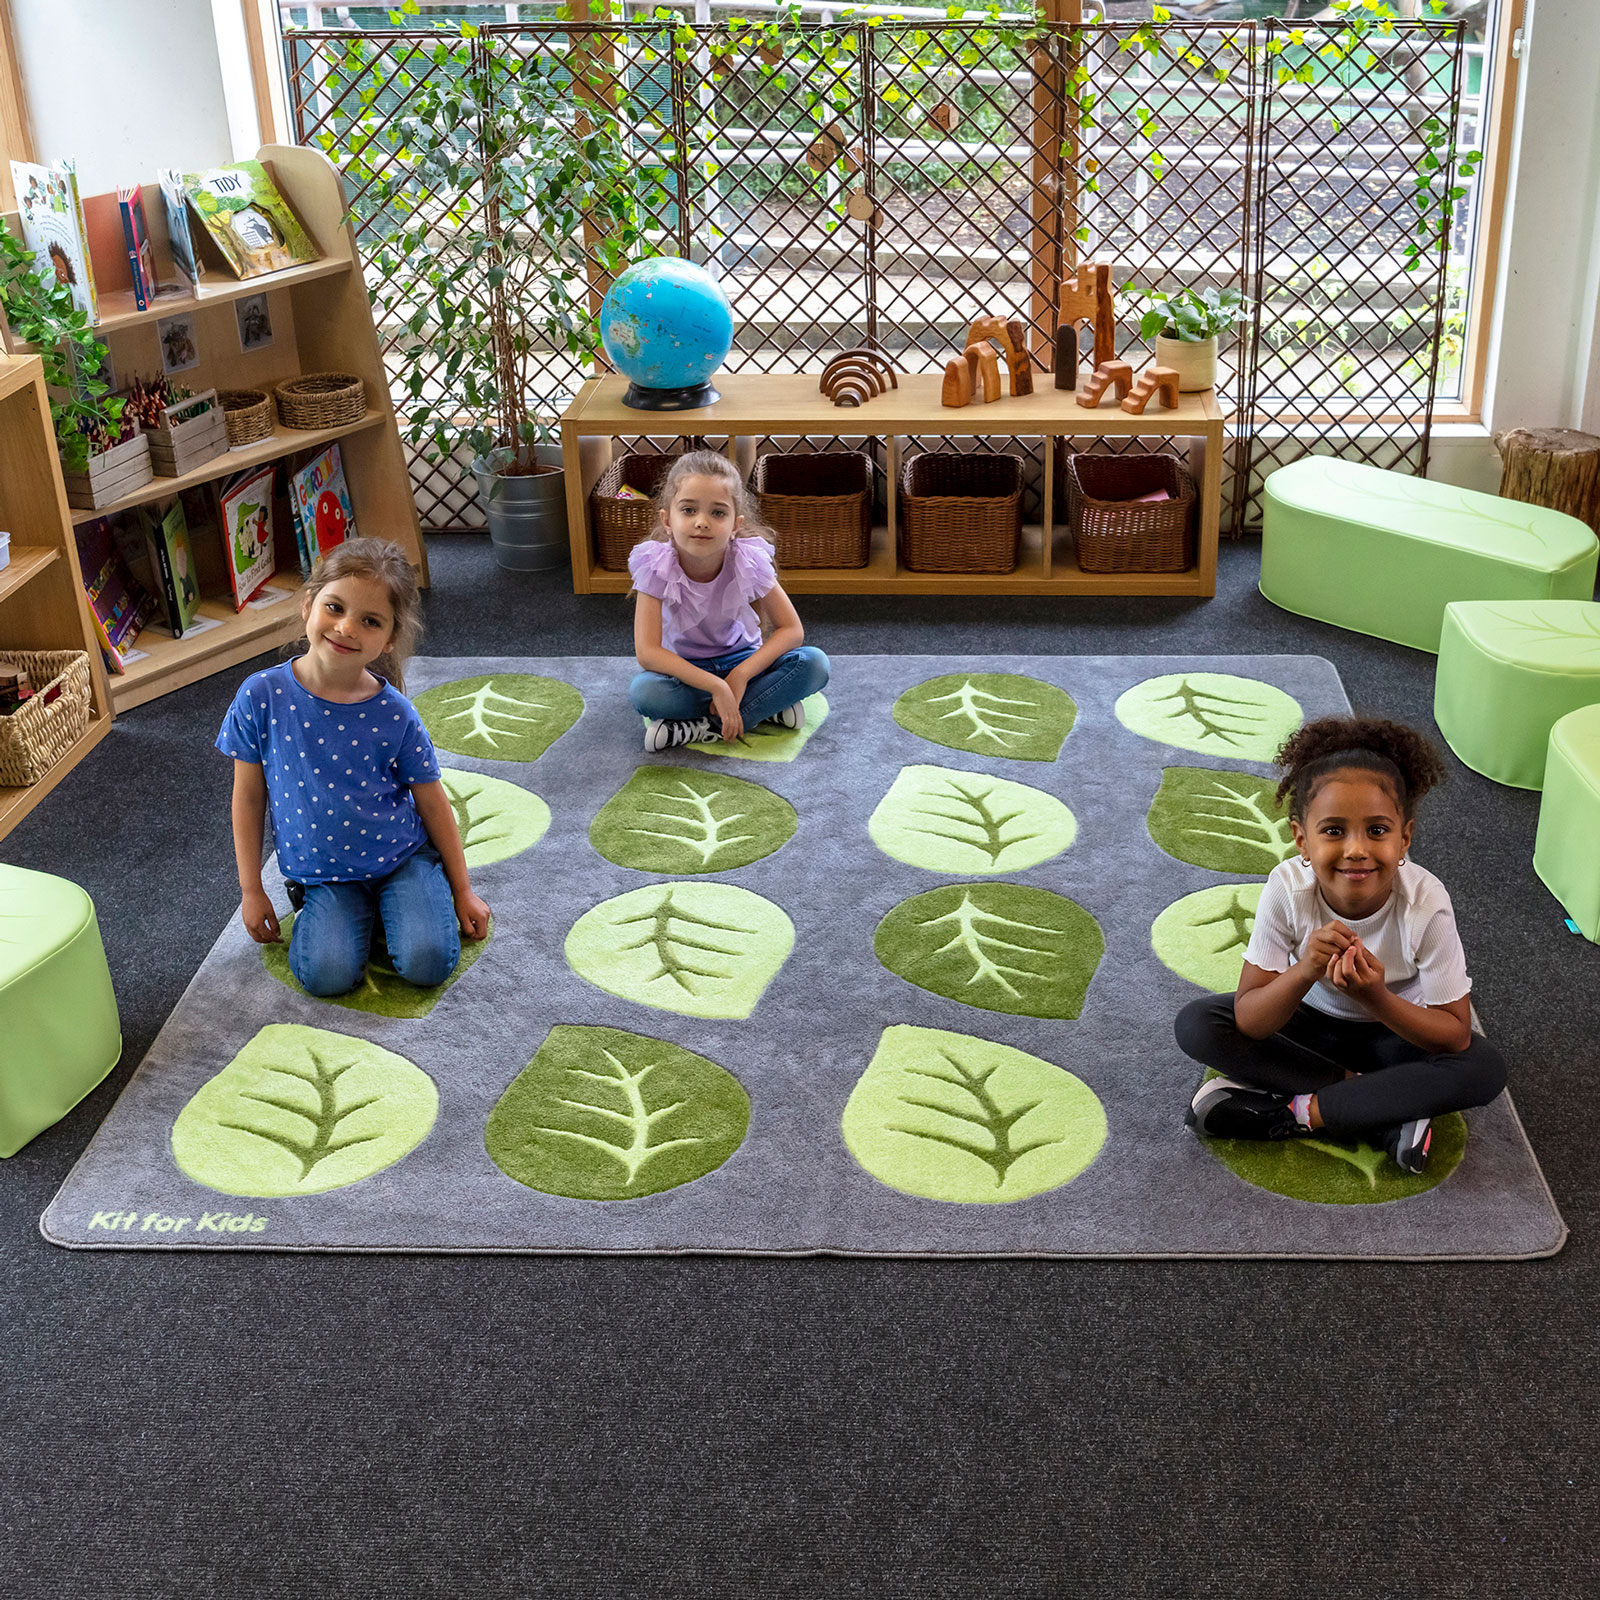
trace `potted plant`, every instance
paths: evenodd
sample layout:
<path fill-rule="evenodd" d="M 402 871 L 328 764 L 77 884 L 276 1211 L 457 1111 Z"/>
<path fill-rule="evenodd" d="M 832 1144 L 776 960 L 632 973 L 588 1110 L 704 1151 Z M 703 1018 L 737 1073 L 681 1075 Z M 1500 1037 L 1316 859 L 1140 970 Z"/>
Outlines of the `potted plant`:
<path fill-rule="evenodd" d="M 1140 318 L 1140 336 L 1153 342 L 1155 363 L 1178 371 L 1180 392 L 1195 392 L 1216 388 L 1218 337 L 1233 328 L 1245 314 L 1246 304 L 1239 290 L 1209 286 L 1201 290 L 1184 287 L 1169 291 L 1150 291 L 1151 306 Z"/>
<path fill-rule="evenodd" d="M 105 373 L 109 350 L 95 336 L 83 311 L 74 304 L 68 287 L 38 271 L 32 250 L 0 225 L 0 307 L 14 337 L 37 350 L 41 356 L 64 477 L 72 504 L 95 507 L 127 493 L 152 478 L 148 445 L 122 398 L 112 395 Z"/>
<path fill-rule="evenodd" d="M 596 360 L 601 348 L 585 243 L 603 272 L 612 276 L 645 248 L 644 207 L 665 170 L 641 158 L 611 103 L 602 97 L 577 52 L 504 56 L 474 50 L 470 38 L 450 46 L 454 70 L 429 81 L 408 103 L 406 115 L 372 131 L 367 146 L 346 133 L 346 144 L 380 176 L 372 189 L 381 241 L 372 252 L 381 311 L 409 331 L 406 433 L 436 463 L 470 457 L 498 563 L 521 571 L 558 567 L 569 559 L 565 485 L 554 423 L 569 397 L 559 392 L 563 366 L 581 371 Z M 384 214 L 407 219 L 382 236 Z"/>

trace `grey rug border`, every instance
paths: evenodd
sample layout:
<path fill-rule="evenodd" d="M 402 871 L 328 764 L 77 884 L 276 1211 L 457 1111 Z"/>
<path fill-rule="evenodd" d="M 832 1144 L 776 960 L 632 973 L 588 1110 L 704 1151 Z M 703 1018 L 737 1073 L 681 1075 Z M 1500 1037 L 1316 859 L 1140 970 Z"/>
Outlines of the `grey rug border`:
<path fill-rule="evenodd" d="M 857 1250 L 826 1247 L 800 1250 L 674 1247 L 593 1249 L 537 1246 L 443 1246 L 305 1245 L 237 1241 L 202 1244 L 126 1240 L 82 1241 L 55 1237 L 47 1226 L 49 1207 L 39 1215 L 39 1235 L 54 1247 L 76 1251 L 198 1255 L 215 1251 L 285 1255 L 355 1254 L 369 1256 L 479 1256 L 605 1259 L 618 1258 L 712 1258 L 867 1261 L 882 1260 L 944 1262 L 988 1261 L 1137 1262 L 1196 1261 L 1345 1262 L 1381 1267 L 1393 1263 L 1420 1265 L 1454 1263 L 1515 1264 L 1550 1259 L 1562 1251 L 1571 1234 L 1508 1088 L 1500 1096 L 1526 1146 L 1533 1170 L 1558 1229 L 1553 1243 L 1541 1250 L 1489 1254 L 1466 1252 L 1373 1255 L 1354 1253 L 1290 1251 L 1179 1251 L 1145 1252 L 1111 1251 L 935 1251 Z M 109 1111 L 50 1200 L 51 1207 L 77 1167 L 88 1159 L 109 1121 Z M 167 1015 L 175 1015 L 200 979 L 198 968 Z M 144 1069 L 149 1050 L 117 1097 L 127 1092 Z M 1339 677 L 1337 664 L 1323 656 L 1312 656 L 1332 669 Z"/>

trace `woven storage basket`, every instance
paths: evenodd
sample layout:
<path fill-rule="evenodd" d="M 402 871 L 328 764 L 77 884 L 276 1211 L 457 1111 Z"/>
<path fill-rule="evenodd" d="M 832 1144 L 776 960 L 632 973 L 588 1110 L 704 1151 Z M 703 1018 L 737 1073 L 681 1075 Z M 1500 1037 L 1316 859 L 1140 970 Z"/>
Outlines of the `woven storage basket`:
<path fill-rule="evenodd" d="M 676 457 L 657 453 L 628 453 L 615 460 L 604 472 L 589 495 L 597 565 L 604 571 L 626 571 L 630 550 L 655 527 L 657 520 L 655 500 Z M 647 497 L 639 499 L 618 496 L 618 491 L 625 486 Z"/>
<path fill-rule="evenodd" d="M 777 563 L 781 568 L 860 568 L 867 564 L 870 554 L 872 518 L 872 462 L 864 452 L 829 451 L 794 455 L 766 454 L 758 458 L 750 481 L 761 517 L 776 533 Z"/>
<path fill-rule="evenodd" d="M 1068 456 L 1064 472 L 1070 522 L 1080 569 L 1089 572 L 1169 572 L 1185 570 L 1191 563 L 1189 531 L 1196 494 L 1193 478 L 1175 457 L 1163 454 L 1114 456 L 1105 454 L 1075 453 Z M 1165 489 L 1172 498 L 1164 502 L 1133 504 L 1137 496 Z"/>
<path fill-rule="evenodd" d="M 929 451 L 908 458 L 901 470 L 899 509 L 899 558 L 912 571 L 1008 573 L 1016 568 L 1020 548 L 1023 463 L 1018 456 Z"/>
<path fill-rule="evenodd" d="M 217 399 L 223 411 L 229 448 L 266 439 L 273 433 L 273 403 L 270 395 L 264 391 L 247 389 L 219 391 Z"/>
<path fill-rule="evenodd" d="M 35 694 L 10 715 L 0 716 L 0 786 L 27 786 L 39 781 L 87 730 L 91 705 L 89 657 L 82 651 L 35 652 L 6 650 L 0 653 L 0 663 L 27 670 Z M 47 692 L 58 685 L 60 691 L 50 704 L 44 703 Z"/>
<path fill-rule="evenodd" d="M 317 429 L 357 423 L 365 416 L 367 407 L 364 381 L 358 376 L 350 373 L 328 372 L 303 375 L 280 383 L 275 390 L 279 415 L 286 426 L 301 429 Z"/>

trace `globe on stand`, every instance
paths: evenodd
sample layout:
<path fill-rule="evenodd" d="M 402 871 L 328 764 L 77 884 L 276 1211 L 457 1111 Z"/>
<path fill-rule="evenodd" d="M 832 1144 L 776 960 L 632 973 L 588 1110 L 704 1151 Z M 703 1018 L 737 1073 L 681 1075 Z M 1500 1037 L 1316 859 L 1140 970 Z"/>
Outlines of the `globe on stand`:
<path fill-rule="evenodd" d="M 614 281 L 603 299 L 599 320 L 602 345 L 609 360 L 630 382 L 623 403 L 636 409 L 666 411 L 694 409 L 709 405 L 721 398 L 709 380 L 726 357 L 733 340 L 733 309 L 718 283 L 707 271 L 691 262 L 675 257 L 654 257 L 630 265 Z"/>

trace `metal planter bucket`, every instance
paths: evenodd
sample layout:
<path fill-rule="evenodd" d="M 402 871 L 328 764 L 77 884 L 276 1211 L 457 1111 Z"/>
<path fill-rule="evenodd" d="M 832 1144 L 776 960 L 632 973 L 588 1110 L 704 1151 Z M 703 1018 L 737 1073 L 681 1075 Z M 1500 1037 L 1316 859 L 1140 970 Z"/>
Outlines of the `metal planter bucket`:
<path fill-rule="evenodd" d="M 504 568 L 520 571 L 552 570 L 567 565 L 570 560 L 565 477 L 561 474 L 503 477 L 496 474 L 513 456 L 509 449 L 503 448 L 473 462 L 472 470 L 487 518 L 495 561 Z M 561 467 L 562 455 L 559 445 L 535 446 L 534 459 L 542 465 Z"/>

